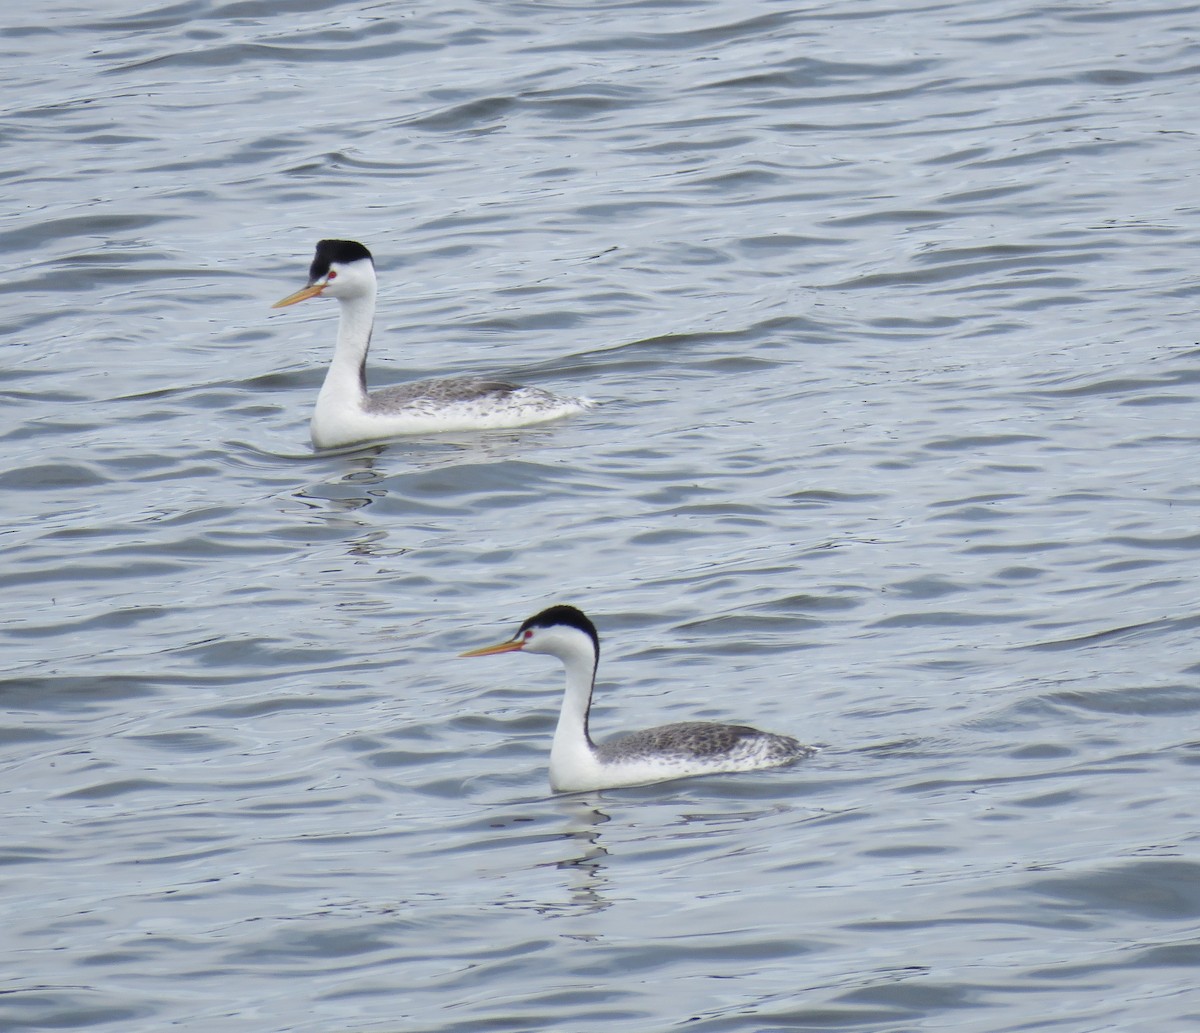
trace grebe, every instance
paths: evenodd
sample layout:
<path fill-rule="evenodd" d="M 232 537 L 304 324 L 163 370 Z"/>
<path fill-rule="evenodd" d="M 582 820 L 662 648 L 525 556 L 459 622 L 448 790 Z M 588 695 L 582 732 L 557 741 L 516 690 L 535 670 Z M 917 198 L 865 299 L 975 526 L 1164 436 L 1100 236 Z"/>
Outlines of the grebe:
<path fill-rule="evenodd" d="M 588 719 L 599 656 L 599 637 L 590 619 L 574 606 L 555 605 L 526 620 L 511 640 L 462 653 L 463 658 L 515 651 L 550 654 L 560 659 L 566 670 L 566 691 L 550 754 L 549 779 L 554 791 L 584 791 L 645 784 L 710 773 L 745 771 L 783 766 L 813 754 L 816 750 L 788 736 L 767 733 L 748 726 L 703 722 L 675 723 L 627 734 L 597 745 L 589 736 Z"/>
<path fill-rule="evenodd" d="M 278 309 L 321 295 L 334 298 L 341 304 L 338 336 L 333 359 L 316 402 L 310 426 L 312 442 L 316 448 L 331 448 L 403 435 L 444 431 L 509 428 L 539 423 L 582 411 L 593 403 L 586 399 L 558 397 L 546 391 L 484 378 L 437 379 L 393 386 L 368 394 L 365 369 L 374 320 L 377 284 L 372 255 L 366 247 L 356 241 L 322 240 L 317 245 L 306 286 L 271 306 Z"/>

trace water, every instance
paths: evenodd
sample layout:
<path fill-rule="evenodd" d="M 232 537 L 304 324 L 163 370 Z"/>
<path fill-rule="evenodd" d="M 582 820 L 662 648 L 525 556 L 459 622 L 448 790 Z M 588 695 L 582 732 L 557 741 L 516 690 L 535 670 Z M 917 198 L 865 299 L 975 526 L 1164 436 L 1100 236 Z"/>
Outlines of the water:
<path fill-rule="evenodd" d="M 972 4 L 667 2 L 638 4 L 112 3 L 8 11 L 3 34 L 3 505 L 4 1028 L 113 1031 L 770 1030 L 1186 1030 L 1199 1019 L 1200 895 L 1195 779 L 1200 753 L 1197 434 L 1197 4 L 988 0 Z M 602 402 L 582 417 L 521 432 L 453 435 L 314 456 L 306 423 L 332 342 L 336 306 L 316 301 L 275 314 L 267 306 L 300 285 L 316 238 L 360 238 L 376 252 L 383 287 L 372 382 L 458 372 L 498 373 Z M 597 733 L 691 718 L 749 721 L 826 747 L 795 769 L 592 794 L 551 797 L 544 772 L 562 681 L 549 658 L 453 659 L 560 600 L 595 617 L 604 640 Z"/>

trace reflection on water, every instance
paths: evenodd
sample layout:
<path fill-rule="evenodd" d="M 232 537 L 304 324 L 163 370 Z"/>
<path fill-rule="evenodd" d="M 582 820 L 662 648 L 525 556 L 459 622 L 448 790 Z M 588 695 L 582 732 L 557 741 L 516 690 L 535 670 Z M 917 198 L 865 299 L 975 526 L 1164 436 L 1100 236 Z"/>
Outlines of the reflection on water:
<path fill-rule="evenodd" d="M 567 878 L 568 905 L 560 910 L 584 916 L 611 906 L 605 891 L 609 887 L 606 872 L 607 850 L 603 843 L 601 826 L 611 819 L 597 805 L 598 800 L 572 795 L 555 800 L 558 810 L 566 815 L 565 829 L 561 837 L 570 846 L 571 856 L 558 861 L 556 866 Z M 572 934 L 582 939 L 581 934 Z"/>

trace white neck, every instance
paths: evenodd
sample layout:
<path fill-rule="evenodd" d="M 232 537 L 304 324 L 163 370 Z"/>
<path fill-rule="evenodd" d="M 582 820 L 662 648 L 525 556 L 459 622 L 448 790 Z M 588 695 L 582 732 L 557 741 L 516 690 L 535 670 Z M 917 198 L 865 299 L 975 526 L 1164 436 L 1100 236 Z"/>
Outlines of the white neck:
<path fill-rule="evenodd" d="M 375 311 L 375 292 L 370 292 L 352 297 L 338 299 L 340 312 L 337 341 L 334 355 L 318 397 L 313 415 L 314 428 L 335 414 L 361 409 L 366 400 L 365 362 L 370 343 Z"/>
<path fill-rule="evenodd" d="M 597 658 L 590 642 L 583 641 L 580 635 L 581 641 L 577 643 L 572 642 L 570 650 L 564 650 L 560 657 L 565 667 L 566 687 L 559 719 L 554 736 L 550 757 L 550 773 L 552 782 L 557 782 L 559 776 L 576 769 L 581 762 L 594 763 L 594 747 L 588 732 L 588 717 L 594 684 Z"/>

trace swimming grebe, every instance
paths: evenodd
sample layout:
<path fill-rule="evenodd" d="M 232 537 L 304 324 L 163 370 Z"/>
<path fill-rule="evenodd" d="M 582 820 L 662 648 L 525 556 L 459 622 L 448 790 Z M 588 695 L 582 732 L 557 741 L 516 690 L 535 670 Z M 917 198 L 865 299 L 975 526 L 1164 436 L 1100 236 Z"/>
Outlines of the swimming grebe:
<path fill-rule="evenodd" d="M 338 336 L 333 359 L 317 399 L 310 426 L 311 438 L 316 448 L 331 448 L 403 435 L 465 430 L 511 428 L 540 423 L 582 411 L 592 404 L 588 399 L 559 397 L 543 390 L 485 378 L 436 379 L 403 384 L 368 393 L 365 368 L 373 327 L 377 290 L 373 258 L 367 248 L 356 241 L 321 240 L 317 245 L 306 286 L 273 305 L 279 309 L 316 296 L 334 297 L 340 305 Z"/>
<path fill-rule="evenodd" d="M 549 777 L 554 791 L 583 791 L 637 785 L 712 773 L 745 771 L 783 766 L 813 754 L 815 750 L 790 737 L 764 732 L 748 726 L 705 722 L 674 723 L 628 734 L 597 744 L 589 737 L 588 720 L 599 655 L 599 639 L 594 624 L 577 608 L 558 604 L 526 620 L 512 639 L 460 654 L 469 657 L 516 651 L 552 654 L 564 664 L 566 675 L 566 691 L 550 754 Z"/>

